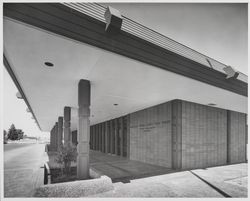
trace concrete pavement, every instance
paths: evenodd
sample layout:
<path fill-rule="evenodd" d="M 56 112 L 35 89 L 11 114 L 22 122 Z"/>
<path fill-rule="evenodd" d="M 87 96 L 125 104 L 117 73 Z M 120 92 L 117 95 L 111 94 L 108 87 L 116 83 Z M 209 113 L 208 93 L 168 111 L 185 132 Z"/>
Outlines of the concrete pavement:
<path fill-rule="evenodd" d="M 247 197 L 247 188 L 248 182 L 247 163 L 240 163 L 242 164 L 237 164 L 224 166 L 214 167 L 210 168 L 193 170 L 193 172 L 201 178 L 205 180 L 231 197 Z"/>
<path fill-rule="evenodd" d="M 33 193 L 34 193 L 34 189 L 43 184 L 43 171 L 44 171 L 42 167 L 45 161 L 49 161 L 46 153 L 45 152 L 45 144 L 28 144 L 30 145 L 25 144 L 21 145 L 21 144 L 16 145 L 10 144 L 6 144 L 4 150 L 4 197 L 32 197 Z M 7 146 L 12 146 L 11 148 Z"/>
<path fill-rule="evenodd" d="M 223 191 L 231 197 L 236 197 L 247 198 L 247 163 L 242 163 L 240 164 L 230 165 L 210 168 L 204 169 L 200 169 L 189 171 L 178 172 L 156 176 L 132 180 L 128 183 L 114 183 L 114 190 L 107 192 L 99 194 L 93 195 L 90 197 L 172 197 L 201 198 L 212 197 L 221 198 L 226 197 L 219 191 Z M 212 184 L 212 185 L 217 187 L 217 189 L 212 187 L 205 182 L 198 178 L 201 177 Z M 192 172 L 196 173 L 199 177 L 195 176 Z"/>

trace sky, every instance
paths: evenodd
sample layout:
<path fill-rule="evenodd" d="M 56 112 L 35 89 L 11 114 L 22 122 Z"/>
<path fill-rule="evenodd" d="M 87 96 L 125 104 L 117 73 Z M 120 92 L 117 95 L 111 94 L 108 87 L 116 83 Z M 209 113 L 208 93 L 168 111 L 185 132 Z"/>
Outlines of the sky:
<path fill-rule="evenodd" d="M 119 10 L 124 15 L 154 30 L 196 50 L 223 63 L 234 67 L 247 75 L 247 35 L 248 37 L 247 28 L 247 4 L 188 4 L 182 3 L 174 4 L 167 3 L 163 4 L 149 3 L 146 4 L 132 3 L 127 4 L 123 3 L 115 3 L 111 4 L 107 4 Z M 3 121 L 4 129 L 7 130 L 13 122 L 17 128 L 21 129 L 29 136 L 44 136 L 48 137 L 48 133 L 41 132 L 31 117 L 31 113 L 26 112 L 27 107 L 24 100 L 15 98 L 17 90 L 6 70 L 3 69 Z"/>
<path fill-rule="evenodd" d="M 117 9 L 125 16 L 181 43 L 195 50 L 219 61 L 227 65 L 229 65 L 246 74 L 247 74 L 247 53 L 248 43 L 247 39 L 248 33 L 248 17 L 247 13 L 248 7 L 246 3 L 230 3 L 232 4 L 218 3 L 214 4 L 208 3 L 142 3 L 144 4 L 136 3 L 114 3 L 112 4 L 105 4 Z"/>

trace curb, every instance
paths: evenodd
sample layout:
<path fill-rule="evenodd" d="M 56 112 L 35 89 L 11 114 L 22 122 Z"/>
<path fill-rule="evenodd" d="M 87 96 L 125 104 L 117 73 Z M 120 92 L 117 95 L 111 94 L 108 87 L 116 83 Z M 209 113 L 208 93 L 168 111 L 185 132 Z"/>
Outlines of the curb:
<path fill-rule="evenodd" d="M 88 196 L 106 192 L 114 189 L 114 187 L 110 178 L 106 176 L 100 176 L 102 177 L 96 179 L 80 180 L 71 182 L 67 182 L 54 184 L 50 184 L 42 186 L 36 189 L 35 194 L 34 192 L 34 197 L 66 197 L 64 198 L 71 197 L 86 197 Z"/>
<path fill-rule="evenodd" d="M 48 164 L 47 161 L 44 165 L 44 184 L 51 184 L 51 172 Z"/>

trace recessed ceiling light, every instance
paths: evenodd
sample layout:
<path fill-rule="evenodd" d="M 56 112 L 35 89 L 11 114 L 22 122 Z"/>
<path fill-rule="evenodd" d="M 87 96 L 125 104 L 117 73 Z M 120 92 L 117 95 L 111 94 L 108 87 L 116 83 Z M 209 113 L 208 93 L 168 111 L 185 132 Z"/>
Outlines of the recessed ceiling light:
<path fill-rule="evenodd" d="M 115 103 L 115 104 L 112 105 L 117 106 L 119 105 Z"/>
<path fill-rule="evenodd" d="M 53 63 L 49 62 L 45 62 L 44 64 L 49 67 L 53 67 L 55 65 Z"/>
<path fill-rule="evenodd" d="M 216 104 L 214 103 L 210 103 L 207 105 L 212 106 L 216 106 Z"/>

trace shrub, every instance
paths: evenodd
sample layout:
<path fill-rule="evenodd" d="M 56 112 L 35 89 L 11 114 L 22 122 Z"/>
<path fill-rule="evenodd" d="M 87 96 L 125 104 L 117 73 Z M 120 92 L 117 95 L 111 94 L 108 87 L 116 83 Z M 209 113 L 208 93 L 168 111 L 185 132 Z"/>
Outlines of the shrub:
<path fill-rule="evenodd" d="M 77 157 L 77 150 L 75 145 L 66 145 L 68 146 L 63 145 L 61 146 L 60 147 L 56 157 L 56 162 L 60 164 L 62 164 L 62 174 L 70 175 L 70 171 L 71 163 L 76 161 Z"/>

